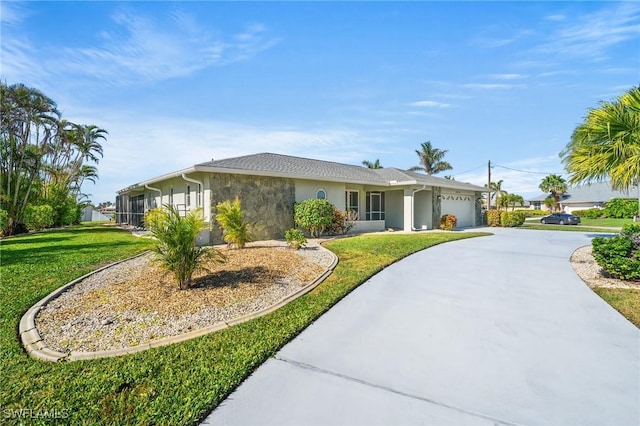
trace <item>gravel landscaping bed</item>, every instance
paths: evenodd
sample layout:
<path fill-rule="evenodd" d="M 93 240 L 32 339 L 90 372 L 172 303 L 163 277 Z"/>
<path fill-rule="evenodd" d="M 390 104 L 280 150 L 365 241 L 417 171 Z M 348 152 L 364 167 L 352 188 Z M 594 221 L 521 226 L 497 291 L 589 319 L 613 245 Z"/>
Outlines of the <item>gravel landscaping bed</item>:
<path fill-rule="evenodd" d="M 617 288 L 640 289 L 640 282 L 635 282 L 622 280 L 611 277 L 598 265 L 592 255 L 592 245 L 578 248 L 571 256 L 571 262 L 572 266 L 580 278 L 591 288 L 599 287 L 604 288 Z"/>
<path fill-rule="evenodd" d="M 224 264 L 208 264 L 209 270 L 194 274 L 195 287 L 188 290 L 180 290 L 172 277 L 157 266 L 151 253 L 124 262 L 97 273 L 80 282 L 41 309 L 36 318 L 36 326 L 47 347 L 61 352 L 110 350 L 133 346 L 170 336 L 174 336 L 239 317 L 268 307 L 305 286 L 323 273 L 333 260 L 333 256 L 313 242 L 304 249 L 296 251 L 286 248 L 282 241 L 263 241 L 249 244 L 244 250 L 230 250 L 220 248 L 228 259 Z"/>

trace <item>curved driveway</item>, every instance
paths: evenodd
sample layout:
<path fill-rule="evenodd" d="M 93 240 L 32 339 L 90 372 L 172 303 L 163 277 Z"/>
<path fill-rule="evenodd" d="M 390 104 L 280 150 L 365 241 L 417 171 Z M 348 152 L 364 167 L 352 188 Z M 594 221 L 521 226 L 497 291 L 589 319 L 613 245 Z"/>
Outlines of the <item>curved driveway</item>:
<path fill-rule="evenodd" d="M 265 363 L 205 420 L 204 424 L 218 425 L 411 424 L 640 425 L 640 331 L 598 297 L 576 275 L 567 259 L 576 248 L 589 244 L 593 233 L 490 229 L 496 235 L 442 244 L 411 256 L 382 271 L 344 299 L 280 351 L 276 356 Z"/>

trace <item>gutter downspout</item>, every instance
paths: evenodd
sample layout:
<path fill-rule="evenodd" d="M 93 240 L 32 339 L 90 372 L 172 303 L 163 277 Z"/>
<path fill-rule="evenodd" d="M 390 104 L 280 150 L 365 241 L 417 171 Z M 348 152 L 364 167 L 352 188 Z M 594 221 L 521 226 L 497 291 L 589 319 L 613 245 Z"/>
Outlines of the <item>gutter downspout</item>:
<path fill-rule="evenodd" d="M 156 188 L 150 186 L 145 184 L 145 188 L 149 190 L 151 190 L 159 192 L 160 196 L 160 205 L 162 205 L 162 191 L 160 189 Z"/>
<path fill-rule="evenodd" d="M 414 198 L 416 193 L 422 191 L 426 189 L 426 185 L 423 185 L 423 187 L 412 191 L 411 206 L 411 229 L 414 231 L 422 230 L 422 228 L 415 228 L 414 225 L 415 220 L 414 219 L 415 212 L 414 209 Z"/>

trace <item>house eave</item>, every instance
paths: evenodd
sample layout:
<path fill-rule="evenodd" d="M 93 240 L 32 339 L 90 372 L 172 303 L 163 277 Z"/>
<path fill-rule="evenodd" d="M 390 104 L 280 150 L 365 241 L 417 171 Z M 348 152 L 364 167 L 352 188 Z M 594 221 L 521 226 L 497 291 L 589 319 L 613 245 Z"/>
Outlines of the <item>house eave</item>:
<path fill-rule="evenodd" d="M 198 171 L 197 167 L 193 166 L 188 168 L 173 172 L 136 183 L 120 190 L 116 193 L 121 194 L 131 192 L 138 189 L 145 189 L 145 185 L 148 185 L 181 176 L 182 174 L 191 173 Z"/>

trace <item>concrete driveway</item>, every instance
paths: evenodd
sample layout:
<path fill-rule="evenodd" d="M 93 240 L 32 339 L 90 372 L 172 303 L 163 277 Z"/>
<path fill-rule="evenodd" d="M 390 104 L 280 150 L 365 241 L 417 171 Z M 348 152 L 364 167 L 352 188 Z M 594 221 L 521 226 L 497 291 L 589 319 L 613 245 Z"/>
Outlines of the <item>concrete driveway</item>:
<path fill-rule="evenodd" d="M 377 274 L 343 300 L 280 351 L 275 358 L 266 362 L 203 422 L 212 425 L 417 424 L 640 425 L 640 331 L 598 297 L 575 274 L 568 260 L 575 248 L 590 244 L 592 233 L 490 229 L 494 236 L 448 243 L 417 253 Z"/>

